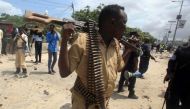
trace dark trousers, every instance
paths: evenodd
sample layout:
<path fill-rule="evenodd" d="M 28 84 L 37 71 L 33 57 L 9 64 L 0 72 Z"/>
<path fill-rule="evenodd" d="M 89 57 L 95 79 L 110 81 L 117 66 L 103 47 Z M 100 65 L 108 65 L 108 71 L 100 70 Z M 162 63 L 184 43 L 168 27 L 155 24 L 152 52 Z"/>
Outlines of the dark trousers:
<path fill-rule="evenodd" d="M 2 39 L 2 47 L 1 54 L 7 55 L 7 49 L 6 51 L 7 45 L 7 39 L 3 38 L 5 39 Z"/>
<path fill-rule="evenodd" d="M 150 59 L 148 59 L 140 58 L 139 68 L 139 72 L 143 74 L 148 70 L 149 62 Z"/>
<path fill-rule="evenodd" d="M 125 71 L 122 71 L 120 77 L 118 88 L 118 90 L 122 90 L 123 88 L 124 83 L 125 81 L 128 82 L 128 88 L 129 92 L 134 93 L 135 89 L 134 91 L 136 81 L 136 77 L 131 77 L 127 80 L 125 79 L 124 74 Z"/>
<path fill-rule="evenodd" d="M 48 51 L 48 71 L 52 71 L 54 67 L 57 60 L 57 52 L 51 52 L 49 49 Z M 52 59 L 53 57 L 53 61 L 52 63 Z"/>
<path fill-rule="evenodd" d="M 136 81 L 136 77 L 131 77 L 130 79 L 129 77 L 128 84 L 128 89 L 130 93 L 134 93 L 135 92 L 134 88 L 135 88 Z"/>
<path fill-rule="evenodd" d="M 124 75 L 124 71 L 122 71 L 120 77 L 118 88 L 118 90 L 122 90 L 123 88 L 124 83 L 126 79 L 125 79 Z"/>
<path fill-rule="evenodd" d="M 166 100 L 166 109 L 190 109 L 190 90 L 189 88 L 183 89 L 185 88 L 176 87 L 175 84 L 172 84 L 172 86 L 170 86 L 167 90 L 165 98 Z M 180 103 L 181 101 L 181 105 L 179 105 Z"/>
<path fill-rule="evenodd" d="M 41 62 L 41 58 L 42 48 L 42 41 L 35 41 L 35 56 L 36 62 Z M 38 59 L 39 59 L 39 60 L 38 61 Z"/>

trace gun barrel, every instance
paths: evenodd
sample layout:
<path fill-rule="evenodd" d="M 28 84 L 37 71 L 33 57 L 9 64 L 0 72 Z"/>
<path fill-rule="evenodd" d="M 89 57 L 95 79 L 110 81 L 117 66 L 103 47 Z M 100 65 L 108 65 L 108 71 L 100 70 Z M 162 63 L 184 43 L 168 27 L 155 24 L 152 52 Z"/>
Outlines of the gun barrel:
<path fill-rule="evenodd" d="M 140 49 L 126 41 L 126 40 L 122 38 L 120 41 L 120 42 L 126 46 L 129 46 L 127 47 L 134 49 L 132 50 L 141 51 Z"/>
<path fill-rule="evenodd" d="M 24 16 L 25 20 L 32 21 L 34 21 L 47 24 L 49 23 L 53 23 L 57 24 L 61 26 L 65 24 L 66 23 L 72 23 L 77 27 L 75 28 L 80 28 L 84 27 L 85 22 L 79 21 L 70 20 L 64 19 L 60 19 L 51 17 L 46 15 L 41 15 L 43 14 L 36 13 L 29 11 L 25 11 L 25 12 Z"/>

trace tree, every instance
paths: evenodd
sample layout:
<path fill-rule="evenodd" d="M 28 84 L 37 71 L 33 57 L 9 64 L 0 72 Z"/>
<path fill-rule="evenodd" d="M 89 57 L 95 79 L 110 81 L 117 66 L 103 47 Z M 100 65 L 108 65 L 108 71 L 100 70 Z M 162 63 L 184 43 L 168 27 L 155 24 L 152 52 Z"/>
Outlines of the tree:
<path fill-rule="evenodd" d="M 104 4 L 100 4 L 100 5 L 95 8 L 97 9 L 92 10 L 91 11 L 90 6 L 86 6 L 85 8 L 78 11 L 75 11 L 73 15 L 72 16 L 75 20 L 82 21 L 87 21 L 89 19 L 93 20 L 97 22 L 98 22 L 98 17 L 100 13 L 104 6 Z M 132 32 L 137 31 L 140 36 L 140 38 L 143 42 L 145 38 L 149 38 L 152 44 L 153 43 L 154 43 L 156 39 L 148 32 L 143 32 L 141 29 L 137 28 L 126 27 L 126 31 L 125 31 L 124 35 L 127 39 L 127 36 L 129 36 L 129 33 Z"/>
<path fill-rule="evenodd" d="M 2 13 L 1 16 L 0 21 L 5 21 L 13 23 L 14 27 L 19 27 L 25 24 L 25 22 L 23 16 L 14 15 L 10 15 L 5 13 Z"/>
<path fill-rule="evenodd" d="M 86 6 L 85 8 L 75 12 L 74 13 L 72 16 L 75 20 L 83 21 L 87 21 L 89 19 L 93 20 L 97 22 L 98 21 L 98 17 L 101 11 L 104 6 L 104 4 L 100 4 L 100 5 L 96 7 L 97 8 L 91 11 L 90 6 Z"/>
<path fill-rule="evenodd" d="M 156 37 L 155 39 L 149 32 L 144 32 L 140 29 L 138 28 L 134 28 L 126 27 L 126 30 L 124 34 L 125 37 L 128 38 L 130 32 L 136 32 L 140 35 L 140 39 L 143 43 L 145 39 L 149 39 L 150 41 L 150 43 L 154 43 L 156 41 Z"/>

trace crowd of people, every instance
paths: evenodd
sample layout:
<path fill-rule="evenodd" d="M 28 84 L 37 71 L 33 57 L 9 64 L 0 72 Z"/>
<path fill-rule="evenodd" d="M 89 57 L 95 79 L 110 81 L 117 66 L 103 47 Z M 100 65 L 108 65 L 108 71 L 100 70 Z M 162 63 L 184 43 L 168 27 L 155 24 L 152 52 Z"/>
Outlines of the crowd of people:
<path fill-rule="evenodd" d="M 24 27 L 15 28 L 13 32 L 14 33 L 12 37 L 13 38 L 12 48 L 11 54 L 14 54 L 14 52 L 16 56 L 15 60 L 15 64 L 16 68 L 15 75 L 21 77 L 27 77 L 28 75 L 27 68 L 25 62 L 25 58 L 27 55 L 31 55 L 31 48 L 33 47 L 33 43 L 35 43 L 35 47 L 34 45 L 35 51 L 35 64 L 41 63 L 42 53 L 42 45 L 44 37 L 43 34 L 43 30 L 37 26 L 30 30 Z M 54 74 L 55 72 L 55 70 L 53 69 L 55 65 L 57 60 L 58 42 L 60 38 L 60 34 L 55 30 L 55 26 L 56 25 L 52 24 L 49 26 L 49 30 L 46 35 L 46 41 L 48 44 L 48 73 L 50 74 Z M 6 37 L 2 34 L 4 33 L 0 28 L 0 43 L 1 53 L 5 55 L 8 54 L 5 52 L 6 54 L 4 54 L 3 50 L 4 49 L 5 49 L 6 52 L 6 47 L 2 48 L 3 42 L 2 44 L 2 39 Z M 31 37 L 31 41 L 29 40 Z M 52 59 L 53 57 L 53 61 L 52 63 Z"/>
<path fill-rule="evenodd" d="M 72 109 L 108 109 L 109 100 L 112 95 L 113 91 L 115 87 L 115 82 L 117 77 L 117 73 L 121 71 L 120 79 L 118 85 L 118 93 L 122 92 L 124 91 L 123 86 L 126 85 L 129 91 L 128 98 L 134 99 L 138 99 L 138 97 L 135 93 L 135 86 L 137 78 L 144 78 L 144 73 L 148 70 L 149 64 L 150 59 L 156 60 L 151 53 L 151 48 L 150 41 L 147 37 L 141 46 L 140 43 L 140 35 L 136 32 L 131 32 L 128 37 L 128 41 L 131 45 L 136 47 L 138 49 L 131 48 L 130 45 L 123 44 L 124 47 L 123 54 L 120 54 L 121 43 L 119 43 L 123 34 L 126 29 L 127 15 L 124 10 L 124 7 L 117 5 L 109 5 L 104 7 L 100 13 L 98 21 L 98 28 L 99 28 L 95 45 L 96 48 L 88 48 L 89 42 L 88 38 L 88 34 L 80 32 L 77 37 L 74 41 L 68 50 L 68 42 L 72 34 L 74 34 L 75 30 L 73 23 L 64 24 L 61 35 L 63 35 L 61 39 L 59 33 L 55 31 L 55 25 L 51 24 L 49 27 L 49 30 L 46 35 L 46 41 L 48 44 L 48 74 L 52 74 L 56 73 L 54 66 L 56 65 L 58 52 L 58 41 L 61 40 L 61 43 L 59 55 L 58 64 L 60 76 L 64 78 L 67 77 L 75 71 L 77 74 L 77 78 L 75 84 L 71 90 L 72 94 Z M 189 60 L 190 56 L 190 44 L 187 46 L 178 48 L 170 60 L 168 65 L 167 74 L 164 81 L 170 80 L 166 95 L 166 109 L 171 109 L 190 109 L 190 103 L 189 105 L 190 97 L 190 83 L 188 78 L 190 70 L 189 68 L 190 64 Z M 28 42 L 28 38 L 26 30 L 23 28 L 18 28 L 18 31 L 14 38 L 16 59 L 15 60 L 16 70 L 15 74 L 17 75 L 22 74 L 23 77 L 27 77 L 27 70 L 25 62 L 25 53 L 27 53 L 35 42 L 35 64 L 41 63 L 41 59 L 43 36 L 42 31 L 37 30 L 32 32 L 32 42 Z M 91 63 L 94 67 L 94 73 L 98 66 L 99 70 L 97 75 L 92 75 L 89 66 L 89 62 L 91 58 L 101 61 L 97 65 L 97 62 Z M 99 79 L 98 87 L 96 81 L 92 82 L 93 78 L 103 77 L 102 79 Z M 97 56 L 91 55 L 94 53 L 93 49 L 98 50 L 99 55 Z M 0 39 L 2 39 L 3 33 L 0 29 Z M 98 88 L 99 88 L 103 91 L 99 92 Z M 0 42 L 0 47 L 1 49 L 2 42 Z M 92 49 L 92 51 L 88 50 Z"/>

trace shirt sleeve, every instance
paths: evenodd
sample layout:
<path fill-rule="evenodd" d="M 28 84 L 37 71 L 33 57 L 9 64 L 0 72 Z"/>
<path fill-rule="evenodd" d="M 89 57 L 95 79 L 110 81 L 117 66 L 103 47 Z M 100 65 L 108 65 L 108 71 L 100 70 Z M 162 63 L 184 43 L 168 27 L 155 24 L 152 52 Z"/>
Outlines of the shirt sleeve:
<path fill-rule="evenodd" d="M 123 69 L 124 65 L 124 61 L 122 56 L 120 52 L 121 46 L 120 46 L 118 41 L 116 41 L 116 45 L 117 59 L 117 71 L 119 72 Z"/>
<path fill-rule="evenodd" d="M 32 40 L 35 40 L 35 35 L 32 35 Z"/>
<path fill-rule="evenodd" d="M 46 42 L 49 43 L 50 41 L 49 33 L 47 33 L 46 36 Z"/>
<path fill-rule="evenodd" d="M 29 52 L 28 41 L 28 36 L 26 34 L 24 40 L 26 41 L 25 45 L 26 45 L 25 51 L 28 52 Z"/>
<path fill-rule="evenodd" d="M 78 66 L 82 57 L 85 47 L 84 49 L 84 41 L 85 39 L 80 38 L 82 37 L 78 37 L 72 45 L 70 49 L 69 50 L 68 54 L 69 60 L 70 71 L 72 72 L 77 69 Z"/>
<path fill-rule="evenodd" d="M 123 58 L 119 52 L 118 57 L 118 64 L 117 68 L 119 72 L 123 69 L 124 65 L 125 65 L 124 62 Z"/>
<path fill-rule="evenodd" d="M 60 40 L 61 35 L 59 34 L 61 33 L 57 32 L 57 40 Z"/>
<path fill-rule="evenodd" d="M 24 43 L 27 43 L 28 37 L 27 39 L 28 36 L 24 34 L 21 35 L 22 39 L 26 42 Z"/>
<path fill-rule="evenodd" d="M 28 36 L 26 34 L 24 39 L 26 42 L 27 44 L 28 42 Z"/>

